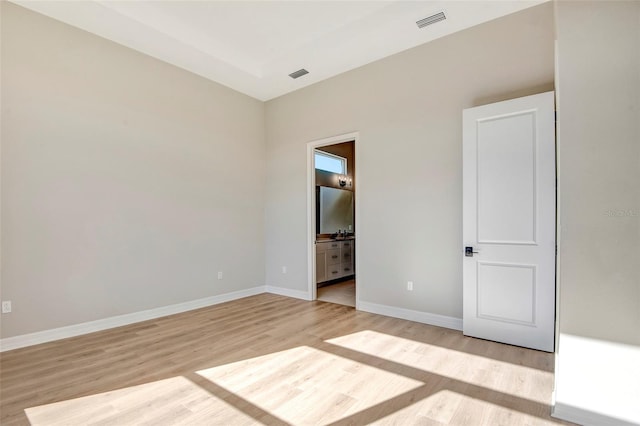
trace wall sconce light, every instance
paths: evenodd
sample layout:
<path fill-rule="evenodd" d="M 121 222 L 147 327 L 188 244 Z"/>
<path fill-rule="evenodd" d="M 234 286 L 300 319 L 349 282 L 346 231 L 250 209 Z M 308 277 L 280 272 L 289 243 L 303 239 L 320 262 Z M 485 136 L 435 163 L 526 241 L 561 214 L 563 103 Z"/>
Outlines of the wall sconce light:
<path fill-rule="evenodd" d="M 341 188 L 342 187 L 348 186 L 351 187 L 352 185 L 352 179 L 347 175 L 340 174 L 339 176 L 338 174 L 338 182 Z"/>

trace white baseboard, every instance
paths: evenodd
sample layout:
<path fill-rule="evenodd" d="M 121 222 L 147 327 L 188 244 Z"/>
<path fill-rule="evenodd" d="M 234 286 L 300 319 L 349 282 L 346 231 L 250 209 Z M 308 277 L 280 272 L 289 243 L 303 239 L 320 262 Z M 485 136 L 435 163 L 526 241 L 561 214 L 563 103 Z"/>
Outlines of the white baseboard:
<path fill-rule="evenodd" d="M 358 301 L 358 309 L 367 312 L 393 317 L 422 323 L 437 326 L 458 330 L 462 330 L 462 319 L 453 317 L 401 308 L 391 306 L 372 303 L 362 301 Z"/>
<path fill-rule="evenodd" d="M 157 318 L 201 308 L 266 292 L 264 285 L 251 288 L 181 303 L 123 315 L 47 330 L 23 335 L 0 339 L 0 352 L 6 351 L 76 336 Z"/>
<path fill-rule="evenodd" d="M 556 403 L 553 408 L 551 416 L 558 419 L 588 426 L 637 426 L 638 423 L 621 419 L 615 418 L 602 414 L 560 403 Z"/>
<path fill-rule="evenodd" d="M 267 285 L 266 288 L 266 292 L 289 297 L 310 301 L 311 298 L 308 292 L 275 286 L 271 286 Z"/>
<path fill-rule="evenodd" d="M 0 339 L 0 352 L 6 351 L 67 338 L 95 332 L 179 313 L 214 305 L 266 292 L 304 300 L 312 300 L 307 292 L 274 286 L 259 286 L 243 290 L 138 312 L 62 327 L 23 335 Z M 462 330 L 462 320 L 457 318 L 366 302 L 358 301 L 358 309 L 367 312 L 458 330 Z"/>

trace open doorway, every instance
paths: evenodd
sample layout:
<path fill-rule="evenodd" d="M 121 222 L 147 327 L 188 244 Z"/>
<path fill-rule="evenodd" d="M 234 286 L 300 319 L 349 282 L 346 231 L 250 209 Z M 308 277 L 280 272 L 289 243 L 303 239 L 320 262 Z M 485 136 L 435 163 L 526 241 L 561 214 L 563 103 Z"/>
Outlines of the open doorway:
<path fill-rule="evenodd" d="M 357 298 L 356 263 L 356 141 L 357 135 L 352 134 L 309 143 L 310 166 L 309 211 L 310 268 L 309 285 L 311 299 L 355 307 Z"/>

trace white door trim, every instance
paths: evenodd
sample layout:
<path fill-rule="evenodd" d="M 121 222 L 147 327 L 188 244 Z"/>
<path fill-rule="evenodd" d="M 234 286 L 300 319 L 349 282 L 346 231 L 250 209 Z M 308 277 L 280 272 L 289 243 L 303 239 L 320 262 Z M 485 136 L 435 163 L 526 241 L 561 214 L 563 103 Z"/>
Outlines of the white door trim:
<path fill-rule="evenodd" d="M 308 279 L 308 300 L 316 300 L 317 296 L 317 290 L 315 280 L 316 273 L 315 266 L 315 242 L 316 230 L 315 228 L 316 216 L 314 204 L 315 200 L 315 167 L 314 150 L 319 147 L 337 144 L 345 142 L 354 141 L 354 151 L 355 163 L 359 164 L 359 152 L 358 148 L 359 136 L 359 132 L 353 132 L 312 141 L 307 143 L 307 247 Z M 359 228 L 360 221 L 359 197 L 355 196 L 355 222 Z M 355 171 L 354 181 L 360 186 L 359 168 L 357 167 Z M 356 227 L 355 252 L 358 253 L 358 235 L 359 231 Z M 360 282 L 356 286 L 356 309 L 358 309 L 359 303 L 358 289 Z M 355 270 L 359 271 L 359 256 L 356 254 L 355 259 Z"/>

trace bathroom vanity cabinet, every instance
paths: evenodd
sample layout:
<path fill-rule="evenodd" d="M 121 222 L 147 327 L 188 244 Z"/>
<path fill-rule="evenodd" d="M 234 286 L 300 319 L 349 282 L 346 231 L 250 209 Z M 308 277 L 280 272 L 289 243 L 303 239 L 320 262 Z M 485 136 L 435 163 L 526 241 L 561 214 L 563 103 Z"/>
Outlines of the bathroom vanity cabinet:
<path fill-rule="evenodd" d="M 355 239 L 346 239 L 340 240 L 320 241 L 316 243 L 316 283 L 320 283 L 336 279 L 354 275 L 354 253 Z"/>

